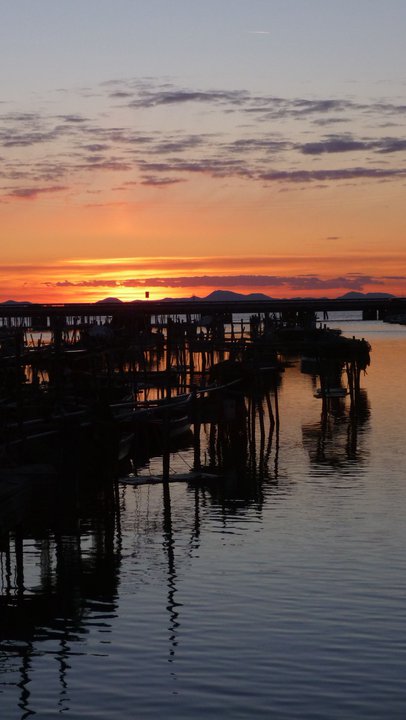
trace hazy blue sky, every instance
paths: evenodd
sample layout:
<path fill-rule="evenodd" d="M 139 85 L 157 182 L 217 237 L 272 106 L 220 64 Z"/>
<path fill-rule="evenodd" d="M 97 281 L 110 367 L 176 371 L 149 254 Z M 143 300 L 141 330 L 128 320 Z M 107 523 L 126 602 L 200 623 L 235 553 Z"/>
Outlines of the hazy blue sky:
<path fill-rule="evenodd" d="M 2 92 L 4 99 L 35 90 L 90 83 L 120 77 L 169 75 L 204 87 L 224 85 L 259 91 L 270 91 L 289 95 L 304 91 L 318 93 L 399 93 L 404 91 L 406 6 L 404 0 L 221 0 L 100 0 L 14 0 L 2 4 L 0 35 Z"/>

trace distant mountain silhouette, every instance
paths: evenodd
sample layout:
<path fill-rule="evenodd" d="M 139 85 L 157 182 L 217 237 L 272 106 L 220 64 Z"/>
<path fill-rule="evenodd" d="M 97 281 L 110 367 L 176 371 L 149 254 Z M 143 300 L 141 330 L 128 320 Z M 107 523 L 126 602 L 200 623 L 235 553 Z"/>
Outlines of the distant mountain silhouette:
<path fill-rule="evenodd" d="M 11 299 L 0 303 L 0 305 L 29 305 L 33 304 L 29 301 L 16 301 Z"/>
<path fill-rule="evenodd" d="M 123 301 L 117 298 L 113 297 L 108 297 L 95 302 L 95 304 L 115 304 L 113 303 L 121 304 Z"/>
<path fill-rule="evenodd" d="M 200 297 L 194 296 L 186 298 L 176 298 L 166 297 L 163 301 L 171 301 L 175 300 L 182 301 L 191 301 L 195 300 L 212 301 L 225 301 L 242 300 L 263 301 L 277 299 L 262 293 L 256 293 L 244 294 L 226 290 L 216 290 L 204 297 Z M 375 292 L 364 293 L 355 291 L 351 291 L 334 299 L 383 299 L 397 297 L 391 294 Z M 292 296 L 289 300 L 319 300 L 330 299 L 325 297 L 314 297 Z"/>
<path fill-rule="evenodd" d="M 255 301 L 268 300 L 272 299 L 271 297 L 265 294 L 261 293 L 256 293 L 244 294 L 226 290 L 215 290 L 203 299 L 208 300 L 219 301 L 224 300 L 228 301 L 237 300 L 251 300 Z"/>
<path fill-rule="evenodd" d="M 175 300 L 180 301 L 231 301 L 236 300 L 263 301 L 277 299 L 262 293 L 256 293 L 244 294 L 228 290 L 223 290 L 219 289 L 212 292 L 208 295 L 204 297 L 195 296 L 179 298 L 166 297 L 160 301 L 167 302 Z M 365 293 L 354 291 L 350 291 L 336 298 L 345 300 L 358 299 L 384 299 L 397 298 L 393 294 L 381 292 L 371 292 Z M 94 304 L 121 304 L 125 302 L 115 297 L 108 297 L 97 301 Z M 0 303 L 0 305 L 13 305 L 17 306 L 34 304 L 29 301 L 17 301 L 10 299 Z M 296 296 L 288 299 L 295 300 L 305 299 L 310 300 L 314 299 L 321 300 L 328 298 L 320 298 Z M 134 300 L 129 302 L 137 303 L 144 302 L 140 300 Z"/>
<path fill-rule="evenodd" d="M 377 299 L 394 298 L 395 296 L 391 294 L 387 293 L 373 292 L 363 293 L 355 291 L 351 291 L 337 298 L 338 299 Z"/>
<path fill-rule="evenodd" d="M 165 301 L 171 301 L 175 300 L 180 301 L 222 301 L 245 300 L 259 301 L 264 300 L 272 300 L 272 297 L 261 293 L 256 293 L 244 294 L 226 290 L 216 290 L 204 297 L 194 296 L 183 298 L 175 298 L 167 297 L 162 300 Z"/>

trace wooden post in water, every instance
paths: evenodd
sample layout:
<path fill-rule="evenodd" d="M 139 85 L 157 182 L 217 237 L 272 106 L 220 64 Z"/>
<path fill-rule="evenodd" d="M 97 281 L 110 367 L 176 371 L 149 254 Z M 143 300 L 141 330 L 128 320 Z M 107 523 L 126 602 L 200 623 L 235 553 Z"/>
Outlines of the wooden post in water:
<path fill-rule="evenodd" d="M 355 394 L 355 399 L 359 398 L 360 388 L 360 378 L 361 372 L 358 361 L 354 359 L 354 368 L 355 380 L 354 384 Z"/>
<path fill-rule="evenodd" d="M 208 447 L 209 459 L 210 463 L 215 466 L 216 464 L 216 426 L 212 421 L 210 425 Z"/>
<path fill-rule="evenodd" d="M 247 432 L 249 441 L 251 441 L 251 417 L 252 419 L 251 404 L 252 400 L 250 395 L 248 398 L 247 416 L 246 414 L 247 420 Z"/>
<path fill-rule="evenodd" d="M 266 399 L 270 423 L 270 427 L 273 429 L 275 425 L 275 420 L 274 416 L 271 401 L 270 394 L 267 390 L 266 395 Z"/>
<path fill-rule="evenodd" d="M 252 447 L 255 447 L 256 439 L 256 402 L 255 398 L 251 395 L 251 411 L 252 415 L 251 420 L 251 441 Z"/>
<path fill-rule="evenodd" d="M 192 407 L 193 433 L 194 433 L 194 469 L 198 471 L 201 469 L 201 462 L 200 455 L 201 451 L 200 440 L 200 431 L 201 427 L 200 422 L 200 408 L 198 399 L 196 393 L 196 389 L 193 390 Z"/>
<path fill-rule="evenodd" d="M 274 388 L 275 408 L 275 416 L 276 428 L 279 429 L 280 422 L 279 421 L 279 408 L 278 393 L 277 382 L 275 377 Z"/>
<path fill-rule="evenodd" d="M 192 343 L 193 342 L 190 338 L 188 342 L 189 360 L 190 380 L 191 384 L 193 384 L 194 368 L 194 358 L 193 354 Z"/>
<path fill-rule="evenodd" d="M 23 539 L 22 534 L 20 529 L 17 529 L 15 533 L 14 543 L 15 547 L 16 567 L 16 578 L 17 596 L 22 597 L 24 593 L 24 568 L 23 545 Z"/>
<path fill-rule="evenodd" d="M 166 397 L 170 399 L 171 397 L 171 337 L 172 333 L 171 328 L 171 321 L 168 317 L 167 327 L 166 358 Z"/>
<path fill-rule="evenodd" d="M 2 544 L 1 548 L 4 553 L 5 559 L 5 568 L 4 577 L 2 573 L 2 582 L 1 586 L 2 592 L 6 597 L 10 596 L 12 587 L 11 582 L 12 575 L 11 568 L 10 538 L 10 533 L 8 529 L 4 536 L 2 536 Z"/>
<path fill-rule="evenodd" d="M 261 444 L 264 444 L 265 440 L 265 436 L 264 417 L 264 412 L 263 408 L 262 399 L 258 397 L 258 408 L 259 420 L 260 430 Z"/>
<path fill-rule="evenodd" d="M 347 361 L 346 364 L 346 368 L 347 378 L 350 396 L 351 403 L 353 403 L 355 398 L 354 397 L 354 380 L 352 363 Z"/>

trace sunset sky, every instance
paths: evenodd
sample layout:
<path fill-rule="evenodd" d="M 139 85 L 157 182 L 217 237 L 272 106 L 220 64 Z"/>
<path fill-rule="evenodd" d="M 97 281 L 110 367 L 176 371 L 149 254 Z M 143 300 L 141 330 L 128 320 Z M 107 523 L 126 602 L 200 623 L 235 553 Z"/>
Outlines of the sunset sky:
<path fill-rule="evenodd" d="M 0 211 L 1 245 L 0 299 L 52 302 L 95 300 L 110 296 L 126 300 L 143 298 L 148 289 L 151 298 L 203 296 L 216 289 L 266 293 L 275 297 L 339 295 L 351 290 L 406 293 L 406 0 L 402 0 L 195 0 L 11 0 L 3 3 L 0 30 L 1 65 L 0 132 Z"/>

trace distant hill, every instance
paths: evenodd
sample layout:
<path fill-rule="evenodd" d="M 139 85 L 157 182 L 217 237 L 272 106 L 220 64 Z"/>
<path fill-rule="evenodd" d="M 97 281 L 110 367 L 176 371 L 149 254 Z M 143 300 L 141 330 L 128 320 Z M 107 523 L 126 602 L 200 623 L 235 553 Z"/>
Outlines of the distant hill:
<path fill-rule="evenodd" d="M 118 298 L 113 297 L 110 297 L 106 298 L 98 301 L 97 300 L 95 304 L 112 304 L 116 303 L 117 304 L 121 304 L 123 301 Z"/>
<path fill-rule="evenodd" d="M 23 305 L 29 305 L 33 304 L 29 301 L 16 301 L 11 299 L 0 303 L 0 305 L 18 305 L 16 306 Z"/>
<path fill-rule="evenodd" d="M 387 293 L 373 292 L 364 293 L 355 291 L 351 291 L 337 298 L 338 299 L 386 299 L 394 298 L 395 296 L 391 294 Z"/>
<path fill-rule="evenodd" d="M 218 289 L 203 297 L 195 296 L 177 298 L 169 297 L 162 298 L 160 302 L 167 302 L 178 301 L 182 302 L 201 301 L 234 301 L 232 300 L 262 301 L 278 299 L 263 293 L 253 293 L 245 294 L 227 290 Z M 365 299 L 386 299 L 397 298 L 393 294 L 381 292 L 370 292 L 364 293 L 356 291 L 350 291 L 334 299 L 340 300 Z M 322 297 L 313 297 L 293 296 L 287 299 L 294 300 L 319 300 L 330 299 L 324 296 Z M 119 298 L 109 297 L 98 301 L 97 304 L 110 303 L 123 303 Z M 136 303 L 145 302 L 142 300 L 134 300 L 130 302 Z M 16 301 L 6 301 L 13 304 Z"/>
<path fill-rule="evenodd" d="M 226 290 L 215 290 L 203 299 L 206 300 L 219 301 L 226 300 L 224 301 L 241 300 L 250 300 L 254 301 L 269 300 L 273 298 L 265 294 L 261 293 L 256 293 L 244 294 Z"/>
<path fill-rule="evenodd" d="M 237 300 L 260 301 L 279 299 L 262 293 L 256 293 L 244 294 L 226 290 L 216 290 L 204 297 L 193 296 L 191 297 L 177 298 L 167 297 L 162 300 L 166 303 L 174 300 L 181 301 L 230 301 Z M 388 299 L 397 297 L 389 293 L 372 292 L 366 293 L 351 291 L 335 299 Z M 312 297 L 295 296 L 286 299 L 295 300 L 319 300 L 330 299 L 326 297 Z"/>
<path fill-rule="evenodd" d="M 234 301 L 232 300 L 263 301 L 277 299 L 262 293 L 253 293 L 245 294 L 232 291 L 219 289 L 212 292 L 208 295 L 204 297 L 195 296 L 179 298 L 166 297 L 161 300 L 162 302 L 179 301 Z M 350 291 L 336 298 L 337 300 L 368 299 L 389 299 L 398 297 L 392 294 L 381 292 L 372 292 L 364 293 L 356 291 Z M 29 301 L 17 301 L 10 299 L 0 303 L 0 306 L 24 306 L 34 304 Z M 122 304 L 123 301 L 115 297 L 109 297 L 96 301 L 95 304 Z M 314 299 L 322 300 L 328 298 L 314 298 L 308 297 L 296 296 L 288 299 L 297 300 L 305 299 L 309 300 Z M 141 300 L 134 300 L 129 302 L 136 303 L 145 302 Z"/>
<path fill-rule="evenodd" d="M 195 296 L 184 298 L 175 298 L 167 297 L 162 300 L 165 301 L 171 301 L 175 300 L 180 301 L 222 301 L 245 300 L 253 301 L 272 300 L 273 298 L 262 293 L 256 293 L 244 294 L 226 290 L 216 290 L 204 297 Z"/>

